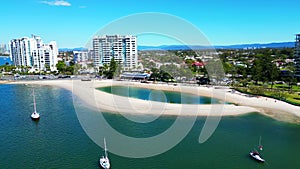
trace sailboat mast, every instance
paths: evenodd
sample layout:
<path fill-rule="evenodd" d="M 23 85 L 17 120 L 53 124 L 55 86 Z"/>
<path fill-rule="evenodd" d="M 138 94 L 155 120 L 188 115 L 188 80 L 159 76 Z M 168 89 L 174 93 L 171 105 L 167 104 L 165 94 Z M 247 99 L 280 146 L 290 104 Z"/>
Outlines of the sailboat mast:
<path fill-rule="evenodd" d="M 36 112 L 36 103 L 35 99 L 34 88 L 33 90 L 33 95 L 34 107 L 34 112 Z"/>
<path fill-rule="evenodd" d="M 259 146 L 258 144 L 259 150 L 261 150 L 262 152 L 263 148 L 263 147 L 261 143 L 261 137 L 260 135 L 259 142 Z"/>
<path fill-rule="evenodd" d="M 261 146 L 261 137 L 260 135 L 259 142 L 259 146 Z"/>
<path fill-rule="evenodd" d="M 106 141 L 104 137 L 104 145 L 105 157 L 107 157 L 107 154 Z"/>

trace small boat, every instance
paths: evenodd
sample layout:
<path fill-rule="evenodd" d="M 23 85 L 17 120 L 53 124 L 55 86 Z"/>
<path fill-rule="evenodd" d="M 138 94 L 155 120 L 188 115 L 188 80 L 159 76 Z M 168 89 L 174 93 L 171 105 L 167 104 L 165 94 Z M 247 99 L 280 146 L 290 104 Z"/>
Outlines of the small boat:
<path fill-rule="evenodd" d="M 100 158 L 99 162 L 100 166 L 104 169 L 109 169 L 110 167 L 110 162 L 107 155 L 107 151 L 105 137 L 104 140 L 104 147 L 105 155 Z"/>
<path fill-rule="evenodd" d="M 91 81 L 91 78 L 87 77 L 85 77 L 80 80 L 82 81 Z"/>
<path fill-rule="evenodd" d="M 260 153 L 257 151 L 252 151 L 249 153 L 251 157 L 252 157 L 256 160 L 260 162 L 265 162 L 265 161 L 262 157 Z"/>
<path fill-rule="evenodd" d="M 33 88 L 33 95 L 34 107 L 34 111 L 31 115 L 31 119 L 34 120 L 39 120 L 40 116 L 38 112 L 36 110 L 36 104 L 34 90 Z"/>

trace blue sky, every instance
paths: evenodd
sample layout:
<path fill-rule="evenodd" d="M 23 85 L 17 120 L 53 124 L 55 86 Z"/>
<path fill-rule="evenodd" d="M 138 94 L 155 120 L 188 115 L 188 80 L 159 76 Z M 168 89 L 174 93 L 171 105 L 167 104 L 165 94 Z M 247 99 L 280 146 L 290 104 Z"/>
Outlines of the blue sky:
<path fill-rule="evenodd" d="M 253 43 L 262 43 L 277 42 L 294 41 L 294 35 L 300 32 L 299 10 L 300 0 L 288 0 L 284 1 L 280 0 L 265 1 L 259 0 L 244 1 L 204 0 L 186 0 L 182 1 L 174 0 L 114 0 L 112 1 L 102 0 L 7 0 L 1 0 L 0 11 L 2 20 L 0 30 L 0 43 L 7 43 L 10 39 L 24 37 L 33 34 L 40 35 L 45 42 L 56 40 L 60 48 L 84 47 L 88 40 L 98 31 L 106 25 L 122 17 L 137 13 L 150 12 L 158 12 L 170 14 L 179 17 L 196 26 L 208 39 L 214 45 L 223 45 Z M 165 45 L 176 44 L 177 42 L 164 38 L 160 38 L 148 36 L 139 38 L 139 45 Z"/>

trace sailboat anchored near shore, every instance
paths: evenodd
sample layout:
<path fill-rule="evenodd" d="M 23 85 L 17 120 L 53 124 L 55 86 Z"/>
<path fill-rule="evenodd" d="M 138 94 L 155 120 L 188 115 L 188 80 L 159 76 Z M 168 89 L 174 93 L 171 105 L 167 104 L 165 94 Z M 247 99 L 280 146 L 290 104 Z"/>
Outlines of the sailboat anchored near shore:
<path fill-rule="evenodd" d="M 262 157 L 260 153 L 256 150 L 254 150 L 249 153 L 251 157 L 260 162 L 265 162 L 265 161 Z M 261 143 L 261 137 L 260 135 L 258 147 L 261 152 L 263 149 L 263 147 Z"/>
<path fill-rule="evenodd" d="M 34 90 L 33 88 L 33 95 L 34 109 L 33 113 L 31 115 L 31 119 L 34 120 L 39 120 L 40 116 L 39 114 L 36 110 L 36 104 Z"/>
<path fill-rule="evenodd" d="M 107 155 L 106 141 L 104 137 L 104 148 L 105 156 L 102 156 L 99 161 L 100 165 L 103 169 L 109 169 L 110 167 L 110 162 Z"/>

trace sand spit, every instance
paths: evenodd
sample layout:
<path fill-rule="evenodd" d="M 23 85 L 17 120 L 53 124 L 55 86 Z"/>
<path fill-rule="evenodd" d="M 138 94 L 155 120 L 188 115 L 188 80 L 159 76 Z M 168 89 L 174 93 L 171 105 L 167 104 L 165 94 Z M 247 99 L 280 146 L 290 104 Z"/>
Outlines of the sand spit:
<path fill-rule="evenodd" d="M 40 81 L 23 81 L 9 82 L 12 84 L 28 84 L 45 85 L 61 87 L 71 91 L 79 98 L 83 101 L 90 107 L 103 111 L 115 113 L 146 114 L 159 115 L 172 115 L 179 116 L 177 115 L 190 116 L 233 116 L 256 112 L 272 117 L 276 119 L 291 122 L 300 122 L 300 107 L 289 104 L 288 103 L 270 98 L 262 97 L 254 97 L 237 92 L 227 88 L 184 86 L 178 86 L 163 84 L 147 84 L 143 83 L 122 81 L 102 80 L 83 81 L 77 80 L 42 80 Z M 111 86 L 114 85 L 139 87 L 167 91 L 174 91 L 188 93 L 197 95 L 217 98 L 235 104 L 210 104 L 212 105 L 199 104 L 195 105 L 191 104 L 174 104 L 142 100 L 114 95 L 97 90 L 98 87 Z"/>

